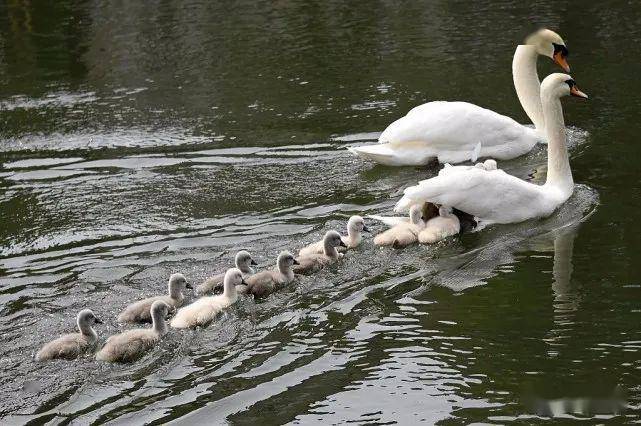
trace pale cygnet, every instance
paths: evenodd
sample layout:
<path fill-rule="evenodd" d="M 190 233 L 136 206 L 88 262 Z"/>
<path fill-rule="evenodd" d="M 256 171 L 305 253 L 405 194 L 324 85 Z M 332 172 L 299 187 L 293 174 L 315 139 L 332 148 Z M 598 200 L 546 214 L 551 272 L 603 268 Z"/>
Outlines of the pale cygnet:
<path fill-rule="evenodd" d="M 171 308 L 169 304 L 161 300 L 155 300 L 150 307 L 150 316 L 152 319 L 152 324 L 151 328 L 143 329 L 134 329 L 109 337 L 102 348 L 96 355 L 96 359 L 100 361 L 113 362 L 130 362 L 140 357 L 159 342 L 164 335 L 167 334 L 167 325 L 165 320 Z"/>
<path fill-rule="evenodd" d="M 453 166 L 450 164 L 445 164 L 443 168 L 438 172 L 439 176 L 447 175 L 452 173 L 456 173 L 462 171 L 466 171 L 472 169 L 478 169 L 488 171 L 497 170 L 497 162 L 493 159 L 488 159 L 483 162 L 479 162 L 472 166 L 468 165 L 461 165 Z"/>
<path fill-rule="evenodd" d="M 423 244 L 431 244 L 442 240 L 452 235 L 457 235 L 460 231 L 460 222 L 458 217 L 454 215 L 450 207 L 442 206 L 439 209 L 439 215 L 429 220 L 426 225 L 418 234 L 418 241 Z"/>
<path fill-rule="evenodd" d="M 235 255 L 235 267 L 240 270 L 245 279 L 254 274 L 255 272 L 252 266 L 256 266 L 257 264 L 248 251 L 242 250 Z M 225 273 L 221 273 L 209 278 L 197 287 L 197 293 L 201 295 L 216 292 L 222 290 Z"/>
<path fill-rule="evenodd" d="M 410 221 L 397 224 L 393 227 L 375 236 L 374 241 L 375 244 L 381 246 L 386 246 L 391 245 L 398 248 L 403 247 L 418 241 L 418 234 L 423 228 L 425 224 L 423 216 L 423 205 L 413 205 L 410 209 Z"/>
<path fill-rule="evenodd" d="M 343 255 L 337 251 L 337 247 L 346 247 L 346 245 L 338 232 L 331 230 L 326 233 L 323 239 L 323 253 L 311 253 L 304 256 L 300 256 L 296 259 L 300 265 L 294 265 L 293 272 L 300 274 L 307 274 L 315 272 L 330 264 L 334 263 L 340 259 Z"/>
<path fill-rule="evenodd" d="M 484 168 L 488 171 L 497 170 L 498 168 L 497 162 L 493 159 L 488 159 L 482 164 L 484 164 Z"/>
<path fill-rule="evenodd" d="M 292 267 L 299 264 L 292 254 L 287 251 L 282 251 L 277 258 L 277 263 L 275 269 L 260 272 L 246 279 L 246 288 L 245 293 L 254 295 L 256 297 L 265 297 L 294 280 L 294 274 Z"/>
<path fill-rule="evenodd" d="M 347 223 L 347 236 L 343 236 L 341 237 L 345 247 L 336 248 L 340 252 L 345 252 L 349 249 L 359 246 L 362 241 L 362 232 L 369 232 L 362 216 L 355 215 L 350 217 Z M 324 253 L 324 244 L 322 239 L 305 247 L 299 251 L 299 256 L 304 256 L 315 253 Z"/>
<path fill-rule="evenodd" d="M 97 335 L 91 325 L 103 323 L 99 320 L 90 309 L 84 309 L 77 314 L 76 321 L 79 333 L 74 333 L 66 334 L 44 345 L 37 353 L 35 357 L 35 361 L 42 361 L 54 359 L 74 359 L 95 345 L 97 341 Z"/>
<path fill-rule="evenodd" d="M 185 277 L 179 273 L 171 275 L 168 282 L 168 295 L 164 295 L 147 298 L 131 304 L 117 316 L 117 322 L 151 322 L 152 320 L 150 308 L 155 301 L 162 301 L 169 305 L 172 311 L 182 306 L 184 299 L 183 291 L 187 288 L 192 289 L 192 287 L 187 281 Z"/>
<path fill-rule="evenodd" d="M 368 215 L 367 217 L 381 222 L 390 227 L 393 227 L 400 224 L 413 223 L 421 224 L 420 223 L 422 219 L 421 207 L 418 205 L 410 207 L 409 216 L 390 216 Z"/>
<path fill-rule="evenodd" d="M 187 328 L 207 325 L 222 311 L 230 306 L 237 301 L 238 297 L 236 286 L 246 285 L 240 270 L 236 268 L 231 268 L 227 270 L 224 279 L 224 289 L 222 294 L 214 296 L 205 296 L 198 299 L 193 303 L 178 310 L 170 325 L 175 328 Z"/>

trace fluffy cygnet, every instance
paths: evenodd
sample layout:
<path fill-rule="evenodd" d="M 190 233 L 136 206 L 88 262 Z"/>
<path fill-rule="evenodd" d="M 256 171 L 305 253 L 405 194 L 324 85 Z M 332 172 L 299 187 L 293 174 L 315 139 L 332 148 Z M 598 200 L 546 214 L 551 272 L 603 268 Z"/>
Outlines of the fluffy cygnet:
<path fill-rule="evenodd" d="M 423 217 L 423 205 L 413 205 L 410 209 L 410 221 L 399 223 L 391 228 L 375 236 L 374 241 L 375 244 L 381 246 L 387 246 L 391 245 L 398 248 L 403 247 L 418 241 L 418 234 L 423 228 L 425 224 Z"/>
<path fill-rule="evenodd" d="M 369 232 L 362 216 L 355 215 L 350 217 L 347 224 L 347 236 L 341 236 L 342 240 L 346 247 L 339 247 L 338 252 L 344 252 L 348 249 L 357 247 L 362 241 L 362 232 Z M 299 256 L 305 256 L 316 253 L 324 253 L 324 244 L 322 240 L 315 243 L 313 243 L 303 248 L 299 252 Z"/>
<path fill-rule="evenodd" d="M 74 333 L 66 334 L 44 345 L 37 353 L 35 357 L 36 361 L 42 361 L 54 359 L 74 359 L 92 347 L 97 341 L 97 335 L 92 326 L 94 324 L 100 324 L 102 323 L 94 314 L 90 309 L 84 309 L 78 313 L 76 320 L 79 333 Z"/>
<path fill-rule="evenodd" d="M 167 332 L 167 325 L 165 319 L 171 309 L 170 305 L 162 300 L 155 300 L 150 307 L 150 316 L 152 319 L 152 327 L 145 329 L 134 329 L 109 337 L 102 348 L 96 355 L 96 359 L 100 361 L 113 362 L 130 362 L 140 357 L 147 351 L 157 344 Z"/>
<path fill-rule="evenodd" d="M 454 166 L 448 163 L 446 163 L 442 169 L 438 173 L 440 176 L 458 172 L 463 171 L 469 170 L 475 168 L 488 171 L 498 170 L 497 162 L 493 159 L 488 159 L 483 162 L 479 162 L 472 166 L 468 165 L 460 165 Z"/>
<path fill-rule="evenodd" d="M 251 256 L 249 252 L 242 250 L 235 255 L 235 267 L 240 270 L 245 279 L 254 274 L 255 272 L 252 266 L 256 266 L 257 264 Z M 225 273 L 221 273 L 209 278 L 197 287 L 197 293 L 201 295 L 205 294 L 209 294 L 217 290 L 222 289 Z"/>
<path fill-rule="evenodd" d="M 439 209 L 439 215 L 429 220 L 424 228 L 418 233 L 418 241 L 423 244 L 431 244 L 442 240 L 452 235 L 457 235 L 460 231 L 460 222 L 457 216 L 453 214 L 452 209 L 448 207 L 442 206 Z"/>
<path fill-rule="evenodd" d="M 304 256 L 300 256 L 296 259 L 300 265 L 294 265 L 293 272 L 300 274 L 309 274 L 317 271 L 328 265 L 334 263 L 340 259 L 343 255 L 337 251 L 337 247 L 346 247 L 346 245 L 338 232 L 332 230 L 326 233 L 323 239 L 323 253 L 311 253 Z"/>
<path fill-rule="evenodd" d="M 223 285 L 224 289 L 222 294 L 214 296 L 205 296 L 200 298 L 190 305 L 184 307 L 179 310 L 171 322 L 171 326 L 175 328 L 188 328 L 208 325 L 222 311 L 236 302 L 238 298 L 237 285 L 246 285 L 241 271 L 236 268 L 231 268 L 226 271 Z"/>
<path fill-rule="evenodd" d="M 164 295 L 147 298 L 131 304 L 117 316 L 117 322 L 127 322 L 131 323 L 142 322 L 151 322 L 152 320 L 150 308 L 155 301 L 162 301 L 169 305 L 172 311 L 183 305 L 184 299 L 183 291 L 187 288 L 192 289 L 192 287 L 187 281 L 185 277 L 179 273 L 171 275 L 168 282 L 168 295 Z"/>
<path fill-rule="evenodd" d="M 400 224 L 413 223 L 418 223 L 422 220 L 421 211 L 421 205 L 417 205 L 410 208 L 409 216 L 400 216 L 398 217 L 390 216 L 368 215 L 367 217 L 381 222 L 390 227 L 393 227 Z"/>
<path fill-rule="evenodd" d="M 281 288 L 285 285 L 290 283 L 294 278 L 294 274 L 292 267 L 299 264 L 292 254 L 287 251 L 282 251 L 277 258 L 277 263 L 275 269 L 260 272 L 246 279 L 246 288 L 243 292 L 248 294 L 252 294 L 256 297 L 265 297 Z"/>

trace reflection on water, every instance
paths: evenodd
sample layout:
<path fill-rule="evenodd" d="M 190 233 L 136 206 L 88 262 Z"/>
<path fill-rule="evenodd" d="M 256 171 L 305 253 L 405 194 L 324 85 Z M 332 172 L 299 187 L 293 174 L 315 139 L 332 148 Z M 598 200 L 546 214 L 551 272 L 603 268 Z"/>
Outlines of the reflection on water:
<path fill-rule="evenodd" d="M 638 112 L 635 46 L 639 45 L 638 5 L 604 7 L 591 1 L 579 8 L 561 1 L 496 5 L 491 2 L 372 3 L 368 8 L 337 1 L 237 2 L 233 5 L 196 0 L 111 3 L 102 1 L 37 3 L 14 0 L 0 4 L 0 382 L 0 415 L 5 422 L 162 423 L 174 420 L 197 422 L 270 423 L 417 423 L 537 421 L 526 397 L 546 402 L 602 400 L 618 385 L 626 392 L 627 408 L 617 421 L 639 421 L 639 335 L 638 228 Z M 75 362 L 33 363 L 32 354 L 50 337 L 71 329 L 76 311 L 89 306 L 107 322 L 97 329 L 101 339 L 121 330 L 115 315 L 129 302 L 164 290 L 168 275 L 181 270 L 193 283 L 227 267 L 237 249 L 248 249 L 265 269 L 282 248 L 294 249 L 319 238 L 329 228 L 342 229 L 350 214 L 389 214 L 403 187 L 437 173 L 437 169 L 385 168 L 354 159 L 345 148 L 375 141 L 384 126 L 424 100 L 465 99 L 526 121 L 511 87 L 510 65 L 514 44 L 526 35 L 525 20 L 560 30 L 572 51 L 573 78 L 591 95 L 591 103 L 566 105 L 571 160 L 577 185 L 572 199 L 549 219 L 507 226 L 495 226 L 432 246 L 379 250 L 368 241 L 338 265 L 297 283 L 261 302 L 243 300 L 210 328 L 171 334 L 158 347 L 134 365 L 103 365 L 88 357 Z M 546 150 L 542 145 L 524 157 L 499 165 L 511 174 L 542 184 L 546 176 Z M 556 69 L 543 59 L 540 76 Z"/>

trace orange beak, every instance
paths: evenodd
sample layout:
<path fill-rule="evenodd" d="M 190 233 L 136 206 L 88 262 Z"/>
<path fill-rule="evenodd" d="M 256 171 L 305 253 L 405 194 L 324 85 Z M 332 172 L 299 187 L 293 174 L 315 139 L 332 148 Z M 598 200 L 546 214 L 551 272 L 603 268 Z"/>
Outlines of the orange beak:
<path fill-rule="evenodd" d="M 570 68 L 565 57 L 562 53 L 561 51 L 554 53 L 553 58 L 554 62 L 560 66 L 565 72 L 570 72 Z"/>
<path fill-rule="evenodd" d="M 572 96 L 581 98 L 586 99 L 588 99 L 588 95 L 581 91 L 581 89 L 580 91 L 576 85 L 573 85 L 570 90 Z"/>

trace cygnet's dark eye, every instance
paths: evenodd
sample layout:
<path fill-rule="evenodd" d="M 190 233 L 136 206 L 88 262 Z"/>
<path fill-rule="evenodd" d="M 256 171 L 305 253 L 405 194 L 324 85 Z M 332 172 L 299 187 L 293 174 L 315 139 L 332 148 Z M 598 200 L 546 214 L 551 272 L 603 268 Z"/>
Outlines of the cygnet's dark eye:
<path fill-rule="evenodd" d="M 569 88 L 572 89 L 576 84 L 574 80 L 572 79 L 568 79 L 570 80 L 566 80 L 566 84 L 568 84 Z"/>

